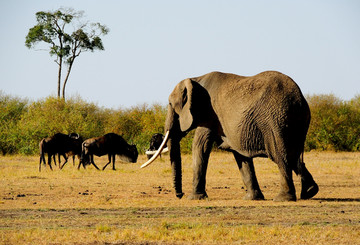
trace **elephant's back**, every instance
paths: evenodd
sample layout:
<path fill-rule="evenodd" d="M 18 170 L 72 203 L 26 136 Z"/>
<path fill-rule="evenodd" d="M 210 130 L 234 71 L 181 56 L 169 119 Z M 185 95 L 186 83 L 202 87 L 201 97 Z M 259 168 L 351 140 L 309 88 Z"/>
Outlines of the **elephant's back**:
<path fill-rule="evenodd" d="M 239 76 L 233 74 L 219 73 L 211 74 L 206 82 L 203 82 L 203 86 L 207 86 L 212 101 L 212 105 L 218 117 L 223 129 L 224 133 L 231 143 L 233 148 L 245 152 L 249 152 L 264 153 L 265 149 L 264 136 L 269 132 L 274 130 L 279 131 L 287 125 L 291 128 L 296 127 L 307 129 L 309 122 L 309 108 L 297 84 L 289 77 L 279 72 L 273 71 L 266 71 L 251 77 Z"/>
<path fill-rule="evenodd" d="M 276 71 L 266 71 L 253 76 L 241 76 L 229 73 L 213 72 L 194 79 L 207 90 L 214 104 L 220 102 L 221 106 L 229 107 L 234 107 L 234 103 L 238 103 L 242 104 L 246 107 L 259 102 L 267 104 L 278 103 L 284 103 L 284 100 L 301 101 L 305 100 L 298 86 L 291 78 L 286 75 Z"/>
<path fill-rule="evenodd" d="M 232 89 L 230 91 L 240 93 L 251 96 L 257 95 L 266 96 L 264 97 L 277 95 L 278 96 L 292 94 L 297 94 L 300 90 L 295 82 L 288 76 L 276 71 L 265 71 L 254 76 L 246 77 L 241 76 L 237 79 L 230 79 L 228 81 L 231 85 Z M 231 78 L 234 76 L 229 76 Z"/>
<path fill-rule="evenodd" d="M 269 92 L 287 94 L 291 93 L 296 94 L 301 92 L 298 86 L 291 78 L 284 74 L 277 71 L 266 71 L 253 76 L 243 76 L 230 73 L 214 72 L 209 73 L 199 77 L 193 78 L 191 79 L 196 81 L 205 88 L 209 92 L 210 96 L 215 94 L 220 96 L 229 97 L 242 95 L 241 97 L 247 100 L 246 96 L 253 96 L 266 94 L 270 95 Z"/>

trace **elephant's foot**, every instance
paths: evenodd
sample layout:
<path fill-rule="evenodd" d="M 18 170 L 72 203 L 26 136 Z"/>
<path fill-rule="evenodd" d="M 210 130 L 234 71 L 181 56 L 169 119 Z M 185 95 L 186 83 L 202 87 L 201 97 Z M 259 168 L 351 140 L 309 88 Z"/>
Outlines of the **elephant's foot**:
<path fill-rule="evenodd" d="M 191 194 L 188 198 L 190 200 L 201 200 L 209 198 L 207 197 L 209 196 L 205 193 L 207 192 L 203 193 L 195 193 Z"/>
<path fill-rule="evenodd" d="M 264 196 L 260 190 L 258 190 L 251 192 L 247 192 L 247 193 L 243 198 L 243 200 L 264 200 Z"/>
<path fill-rule="evenodd" d="M 296 201 L 296 196 L 294 192 L 294 194 L 286 192 L 280 192 L 273 200 L 273 201 L 278 202 L 292 201 Z"/>
<path fill-rule="evenodd" d="M 308 186 L 304 187 L 303 185 L 300 198 L 303 199 L 309 199 L 311 198 L 317 194 L 319 190 L 318 186 L 315 182 L 310 186 Z"/>

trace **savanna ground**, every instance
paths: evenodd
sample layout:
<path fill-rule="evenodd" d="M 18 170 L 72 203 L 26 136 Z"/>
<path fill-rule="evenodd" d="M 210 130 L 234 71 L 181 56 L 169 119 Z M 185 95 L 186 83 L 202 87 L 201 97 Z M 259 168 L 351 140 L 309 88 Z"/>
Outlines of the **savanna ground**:
<path fill-rule="evenodd" d="M 116 165 L 117 171 L 112 171 L 110 166 L 104 171 L 97 171 L 91 165 L 87 169 L 76 170 L 71 161 L 61 171 L 55 166 L 53 172 L 47 167 L 38 172 L 38 157 L 10 156 L 0 158 L 0 244 L 7 244 L 192 244 L 360 244 L 360 153 L 341 153 L 315 152 L 305 153 L 305 163 L 319 185 L 320 191 L 313 199 L 294 202 L 276 203 L 271 200 L 279 191 L 279 177 L 276 165 L 267 159 L 255 159 L 255 166 L 259 182 L 266 199 L 265 201 L 243 201 L 245 189 L 235 162 L 231 154 L 220 152 L 213 152 L 210 158 L 207 179 L 208 200 L 188 201 L 186 195 L 180 200 L 176 199 L 172 186 L 168 154 L 145 169 L 138 168 L 147 158 L 141 155 L 137 164 L 122 163 L 118 160 Z M 188 195 L 191 190 L 192 172 L 190 155 L 184 155 L 183 160 L 183 191 Z M 106 163 L 107 157 L 95 158 L 97 165 L 102 167 Z M 300 193 L 300 179 L 294 176 L 298 197 Z"/>

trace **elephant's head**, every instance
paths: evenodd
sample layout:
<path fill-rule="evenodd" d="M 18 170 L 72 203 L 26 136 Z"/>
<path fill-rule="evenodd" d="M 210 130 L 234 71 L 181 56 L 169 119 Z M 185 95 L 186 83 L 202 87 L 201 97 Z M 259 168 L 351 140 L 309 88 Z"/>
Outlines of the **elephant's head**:
<path fill-rule="evenodd" d="M 141 166 L 142 168 L 147 166 L 155 160 L 161 152 L 167 142 L 167 144 L 170 154 L 170 158 L 173 178 L 176 195 L 179 199 L 183 196 L 182 187 L 182 173 L 180 147 L 180 140 L 190 131 L 204 122 L 208 122 L 209 121 L 204 119 L 211 114 L 212 110 L 210 110 L 210 98 L 206 90 L 196 82 L 189 79 L 185 79 L 178 84 L 170 95 L 167 116 L 165 123 L 165 139 L 155 155 L 147 162 Z"/>

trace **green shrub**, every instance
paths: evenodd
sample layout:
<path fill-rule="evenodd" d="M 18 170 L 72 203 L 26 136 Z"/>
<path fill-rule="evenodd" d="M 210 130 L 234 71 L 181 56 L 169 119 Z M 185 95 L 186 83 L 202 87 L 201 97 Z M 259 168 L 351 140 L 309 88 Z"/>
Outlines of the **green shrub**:
<path fill-rule="evenodd" d="M 103 129 L 104 111 L 94 104 L 85 102 L 79 98 L 69 98 L 66 102 L 62 99 L 51 97 L 30 104 L 26 113 L 24 113 L 18 125 L 19 135 L 20 133 L 19 146 L 19 152 L 31 154 L 38 152 L 38 145 L 40 140 L 45 137 L 53 135 L 58 132 L 68 134 L 73 132 L 77 132 L 84 138 L 92 137 L 96 135 L 100 135 L 104 133 Z"/>
<path fill-rule="evenodd" d="M 122 135 L 127 142 L 136 145 L 140 153 L 144 153 L 148 147 L 151 136 L 155 133 L 164 133 L 164 126 L 167 110 L 166 106 L 156 104 L 150 105 L 144 104 L 125 109 L 108 109 L 100 107 L 93 103 L 89 103 L 78 97 L 73 97 L 66 100 L 50 97 L 33 102 L 6 95 L 0 91 L 0 149 L 2 154 L 12 153 L 29 154 L 35 154 L 39 152 L 38 145 L 41 139 L 59 132 L 67 134 L 74 132 L 78 133 L 85 139 L 102 135 L 112 132 Z M 305 146 L 306 151 L 313 150 L 360 151 L 360 95 L 349 101 L 343 101 L 333 95 L 313 95 L 307 97 L 311 110 L 312 118 Z M 181 142 L 181 149 L 183 153 L 191 153 L 193 130 Z"/>
<path fill-rule="evenodd" d="M 307 98 L 311 109 L 311 122 L 306 142 L 305 149 L 310 150 L 314 149 L 321 150 L 350 151 L 355 151 L 359 149 L 360 139 L 359 137 L 360 133 L 360 119 L 359 96 L 349 102 L 344 102 L 333 95 L 314 95 Z"/>
<path fill-rule="evenodd" d="M 120 109 L 116 111 L 113 110 L 109 115 L 105 125 L 105 132 L 114 132 L 123 136 L 125 140 L 132 144 L 136 144 L 139 152 L 144 153 L 149 146 L 149 142 L 151 137 L 154 133 L 163 133 L 164 129 L 163 128 L 164 123 L 166 114 L 166 111 L 163 106 L 156 104 L 152 105 L 151 107 L 146 104 L 136 106 L 129 109 L 124 110 Z"/>
<path fill-rule="evenodd" d="M 0 150 L 3 155 L 10 153 L 17 153 L 17 145 L 19 137 L 18 127 L 18 123 L 26 110 L 27 101 L 19 98 L 6 95 L 0 90 Z"/>

